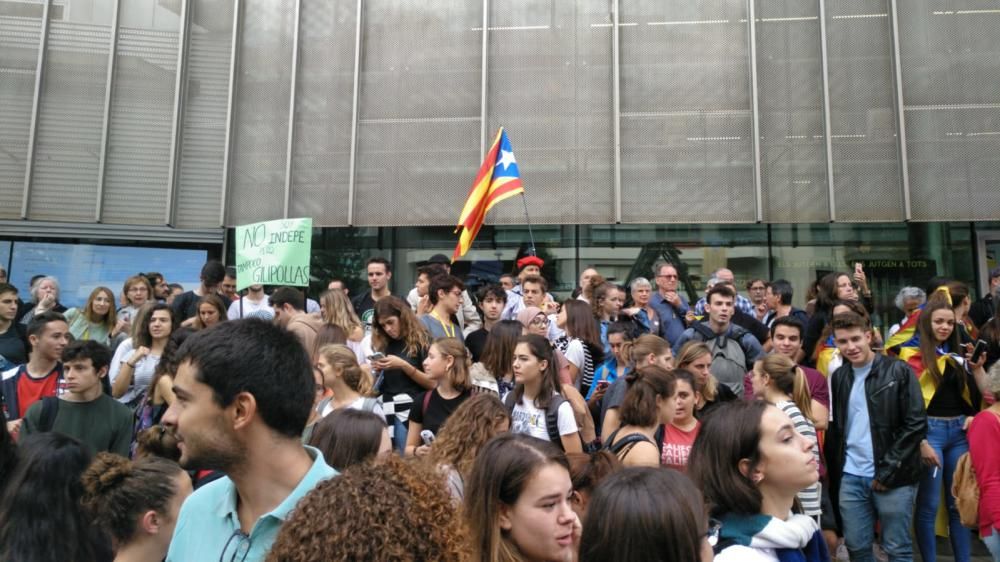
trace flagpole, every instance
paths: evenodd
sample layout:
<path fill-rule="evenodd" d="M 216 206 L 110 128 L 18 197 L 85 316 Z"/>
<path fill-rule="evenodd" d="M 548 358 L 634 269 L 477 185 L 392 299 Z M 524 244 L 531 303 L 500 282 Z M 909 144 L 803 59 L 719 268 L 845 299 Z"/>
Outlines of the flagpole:
<path fill-rule="evenodd" d="M 528 207 L 526 201 L 526 196 L 524 191 L 521 192 L 522 197 L 522 201 L 524 205 L 524 209 L 525 219 L 527 225 L 529 237 L 531 254 L 537 256 L 537 251 L 535 245 L 530 219 L 528 211 Z"/>

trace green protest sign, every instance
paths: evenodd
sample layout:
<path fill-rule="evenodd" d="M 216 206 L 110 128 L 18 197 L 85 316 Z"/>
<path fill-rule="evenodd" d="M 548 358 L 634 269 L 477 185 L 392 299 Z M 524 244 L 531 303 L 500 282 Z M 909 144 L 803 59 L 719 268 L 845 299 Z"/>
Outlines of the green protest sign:
<path fill-rule="evenodd" d="M 235 239 L 236 249 L 237 291 L 252 285 L 260 284 L 267 285 L 308 286 L 310 278 L 309 270 L 310 266 L 312 223 L 312 218 L 301 218 L 269 221 L 236 227 Z"/>

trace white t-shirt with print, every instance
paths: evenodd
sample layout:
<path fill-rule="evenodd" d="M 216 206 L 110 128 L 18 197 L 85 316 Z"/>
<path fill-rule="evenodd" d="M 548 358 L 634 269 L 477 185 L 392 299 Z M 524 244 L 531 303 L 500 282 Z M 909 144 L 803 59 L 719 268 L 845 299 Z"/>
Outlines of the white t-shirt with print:
<path fill-rule="evenodd" d="M 545 410 L 535 407 L 534 403 L 528 403 L 524 398 L 515 406 L 511 415 L 511 433 L 526 433 L 534 437 L 548 441 L 550 439 L 547 427 Z M 564 401 L 558 408 L 558 428 L 560 436 L 568 435 L 578 432 L 578 428 L 571 405 L 568 401 Z"/>

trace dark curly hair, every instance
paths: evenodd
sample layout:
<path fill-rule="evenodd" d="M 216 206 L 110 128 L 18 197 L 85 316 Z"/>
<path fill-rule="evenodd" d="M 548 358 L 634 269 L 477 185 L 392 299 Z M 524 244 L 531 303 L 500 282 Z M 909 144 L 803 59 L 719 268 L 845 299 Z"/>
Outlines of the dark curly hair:
<path fill-rule="evenodd" d="M 464 479 L 468 477 L 479 450 L 492 438 L 502 431 L 503 421 L 509 426 L 510 416 L 500 399 L 490 393 L 482 393 L 473 396 L 460 405 L 448 418 L 440 430 L 432 446 L 428 458 L 433 465 L 448 465 L 455 469 Z"/>
<path fill-rule="evenodd" d="M 405 460 L 392 456 L 379 465 L 365 464 L 352 466 L 336 477 L 322 482 L 298 503 L 281 529 L 267 558 L 267 562 L 370 561 L 374 562 L 395 560 L 426 561 L 465 561 L 466 530 L 439 473 L 417 461 Z"/>

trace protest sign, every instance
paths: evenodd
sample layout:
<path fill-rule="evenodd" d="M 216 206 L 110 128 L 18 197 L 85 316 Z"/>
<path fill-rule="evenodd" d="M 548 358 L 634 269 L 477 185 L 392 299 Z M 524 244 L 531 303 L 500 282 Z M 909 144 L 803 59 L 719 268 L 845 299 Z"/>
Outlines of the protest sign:
<path fill-rule="evenodd" d="M 309 286 L 310 277 L 309 271 L 311 250 L 312 218 L 300 218 L 269 221 L 236 227 L 235 237 L 236 251 L 237 290 L 241 290 L 251 285 Z"/>

